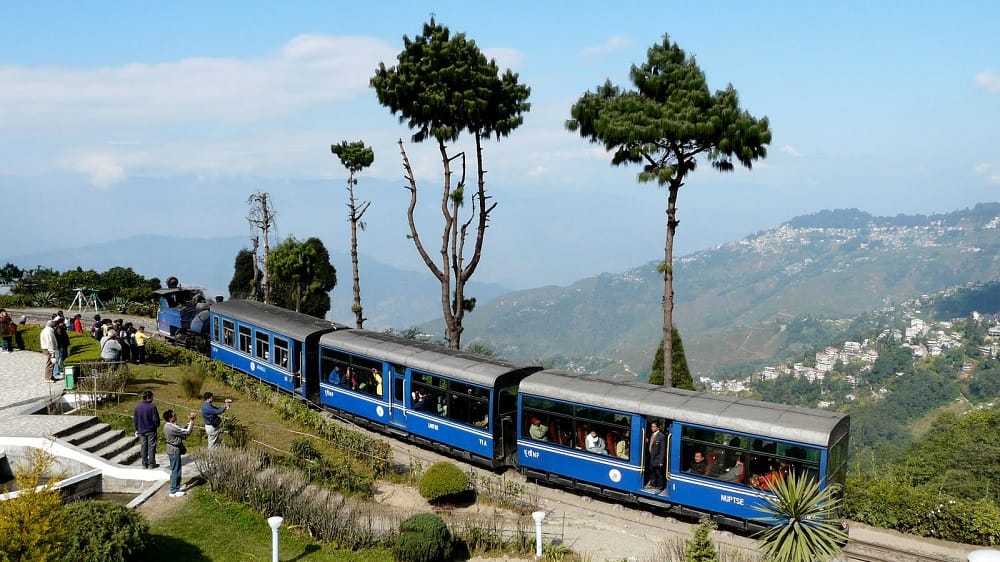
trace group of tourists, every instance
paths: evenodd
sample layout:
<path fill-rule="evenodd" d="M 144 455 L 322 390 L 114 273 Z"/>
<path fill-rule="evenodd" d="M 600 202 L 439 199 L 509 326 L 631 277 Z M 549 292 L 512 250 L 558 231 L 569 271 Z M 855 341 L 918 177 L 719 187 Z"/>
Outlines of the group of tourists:
<path fill-rule="evenodd" d="M 145 345 L 149 337 L 146 333 L 144 325 L 136 327 L 130 322 L 126 322 L 121 319 L 114 320 L 101 318 L 100 314 L 96 314 L 90 330 L 91 336 L 100 341 L 101 360 L 109 363 L 130 362 L 141 364 L 145 362 Z"/>
<path fill-rule="evenodd" d="M 70 355 L 70 340 L 69 331 L 71 327 L 82 333 L 82 322 L 81 317 L 78 313 L 73 319 L 67 319 L 60 310 L 52 315 L 51 319 L 47 321 L 40 334 L 40 346 L 43 353 L 47 354 L 45 369 L 45 380 L 53 383 L 62 379 L 64 375 L 63 365 Z"/>
<path fill-rule="evenodd" d="M 17 326 L 26 324 L 27 317 L 23 315 L 19 323 L 15 323 L 13 319 L 5 309 L 0 308 L 0 338 L 2 338 L 2 353 L 13 353 L 15 344 L 19 350 L 24 350 L 24 343 Z"/>
<path fill-rule="evenodd" d="M 123 362 L 132 362 L 139 364 L 145 362 L 145 347 L 149 337 L 146 333 L 144 326 L 133 327 L 132 323 L 121 320 L 103 320 L 98 313 L 94 318 L 94 323 L 90 329 L 90 335 L 99 340 L 100 358 L 104 362 L 118 365 Z M 39 340 L 41 350 L 47 357 L 44 377 L 46 381 L 54 383 L 64 378 L 64 364 L 71 353 L 69 331 L 84 333 L 82 314 L 77 314 L 71 318 L 65 317 L 62 311 L 57 311 L 45 324 L 40 333 Z M 0 308 L 0 333 L 13 323 L 5 311 Z M 7 337 L 4 337 L 3 351 L 13 350 Z M 10 332 L 12 336 L 16 334 L 16 326 Z M 21 324 L 26 323 L 27 317 L 22 317 Z"/>
<path fill-rule="evenodd" d="M 163 413 L 162 418 L 165 423 L 163 427 L 163 434 L 166 444 L 165 451 L 169 460 L 170 480 L 169 497 L 182 497 L 186 494 L 181 488 L 182 469 L 181 458 L 187 451 L 184 441 L 192 433 L 197 415 L 194 411 L 188 414 L 187 424 L 182 426 L 177 423 L 177 414 L 172 408 Z M 143 469 L 156 469 L 160 467 L 155 458 L 159 427 L 161 418 L 153 401 L 153 392 L 148 390 L 143 392 L 141 401 L 136 405 L 133 415 L 135 434 L 140 440 L 140 454 Z M 214 448 L 218 446 L 222 420 L 221 415 L 229 410 L 232 400 L 226 399 L 223 406 L 215 406 L 213 392 L 204 392 L 201 410 L 207 436 L 207 448 Z"/>

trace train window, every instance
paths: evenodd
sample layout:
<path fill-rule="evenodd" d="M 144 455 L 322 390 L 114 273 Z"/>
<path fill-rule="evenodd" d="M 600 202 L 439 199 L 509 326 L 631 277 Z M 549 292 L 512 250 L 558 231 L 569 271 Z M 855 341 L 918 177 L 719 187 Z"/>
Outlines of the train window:
<path fill-rule="evenodd" d="M 629 428 L 631 424 L 631 416 L 597 408 L 580 406 L 574 407 L 570 404 L 528 396 L 522 396 L 522 414 L 523 426 L 521 430 L 522 437 L 539 441 L 545 441 L 566 447 L 584 450 L 596 454 L 622 458 L 627 461 L 631 455 Z M 562 415 L 565 411 L 576 415 Z"/>
<path fill-rule="evenodd" d="M 234 343 L 234 339 L 235 325 L 233 321 L 229 320 L 223 320 L 223 344 L 229 347 L 233 347 Z"/>
<path fill-rule="evenodd" d="M 213 318 L 213 337 L 214 341 L 219 342 L 221 339 L 220 320 L 217 316 Z"/>
<path fill-rule="evenodd" d="M 698 441 L 705 443 L 720 443 L 724 442 L 724 437 L 720 436 L 719 432 L 713 430 L 700 428 L 691 426 L 684 426 L 682 434 L 683 438 Z"/>
<path fill-rule="evenodd" d="M 276 337 L 274 339 L 274 352 L 273 363 L 278 366 L 287 369 L 288 367 L 288 358 L 289 354 L 288 341 L 282 338 Z"/>
<path fill-rule="evenodd" d="M 488 428 L 490 423 L 490 393 L 488 389 L 416 371 L 411 371 L 411 391 L 410 404 L 412 408 L 451 419 L 465 424 Z M 514 399 L 512 394 L 509 407 L 512 412 Z"/>
<path fill-rule="evenodd" d="M 248 354 L 251 353 L 251 331 L 250 327 L 241 325 L 239 328 L 239 349 L 240 351 Z"/>
<path fill-rule="evenodd" d="M 739 435 L 685 425 L 682 432 L 681 457 L 681 471 L 723 481 L 752 486 L 767 490 L 773 479 L 792 471 L 816 477 L 820 451 L 814 448 Z"/>
<path fill-rule="evenodd" d="M 269 360 L 269 338 L 268 334 L 261 332 L 257 332 L 256 336 L 255 357 L 265 360 Z"/>
<path fill-rule="evenodd" d="M 783 443 L 778 444 L 777 454 L 788 458 L 806 461 L 814 464 L 818 464 L 820 459 L 820 450 L 813 448 L 807 448 L 797 445 L 791 445 Z"/>
<path fill-rule="evenodd" d="M 830 449 L 828 454 L 827 477 L 827 481 L 844 484 L 846 475 L 847 449 L 848 440 L 846 435 Z"/>
<path fill-rule="evenodd" d="M 350 369 L 350 359 L 347 355 L 325 348 L 321 348 L 321 362 L 320 367 L 323 378 L 323 382 L 336 385 L 341 385 L 349 388 L 356 389 L 357 385 L 354 374 Z"/>

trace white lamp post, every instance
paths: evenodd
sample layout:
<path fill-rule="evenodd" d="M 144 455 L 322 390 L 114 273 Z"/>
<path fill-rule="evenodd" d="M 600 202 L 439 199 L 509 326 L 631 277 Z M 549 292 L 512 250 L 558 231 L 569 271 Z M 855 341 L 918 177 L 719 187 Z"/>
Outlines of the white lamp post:
<path fill-rule="evenodd" d="M 536 525 L 536 559 L 540 559 L 542 555 L 542 522 L 545 516 L 545 511 L 536 511 L 531 513 Z"/>
<path fill-rule="evenodd" d="M 278 530 L 283 521 L 283 518 L 279 516 L 269 517 L 267 521 L 272 531 L 272 541 L 273 545 L 272 552 L 272 562 L 279 562 L 279 541 Z"/>

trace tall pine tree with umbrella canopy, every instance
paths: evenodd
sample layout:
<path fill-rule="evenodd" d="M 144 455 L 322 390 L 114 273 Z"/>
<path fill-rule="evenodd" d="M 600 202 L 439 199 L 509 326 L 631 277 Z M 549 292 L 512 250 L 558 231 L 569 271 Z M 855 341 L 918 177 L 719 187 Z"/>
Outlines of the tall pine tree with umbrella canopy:
<path fill-rule="evenodd" d="M 665 357 L 672 357 L 673 271 L 673 246 L 675 233 L 679 222 L 676 217 L 678 193 L 688 174 L 695 170 L 698 160 L 705 159 L 718 171 L 732 171 L 737 164 L 750 169 L 754 161 L 766 157 L 766 146 L 772 140 L 767 117 L 759 119 L 740 109 L 737 94 L 731 85 L 724 90 L 710 93 L 704 74 L 695 61 L 665 35 L 661 43 L 654 45 L 647 50 L 647 61 L 640 66 L 632 66 L 630 74 L 635 90 L 624 90 L 607 81 L 593 91 L 586 92 L 571 108 L 571 118 L 565 126 L 592 142 L 601 144 L 612 153 L 612 165 L 639 164 L 642 168 L 637 177 L 640 183 L 655 182 L 668 190 L 666 238 L 664 257 L 659 270 L 664 276 L 663 345 Z M 665 362 L 663 384 L 672 387 L 671 362 Z"/>

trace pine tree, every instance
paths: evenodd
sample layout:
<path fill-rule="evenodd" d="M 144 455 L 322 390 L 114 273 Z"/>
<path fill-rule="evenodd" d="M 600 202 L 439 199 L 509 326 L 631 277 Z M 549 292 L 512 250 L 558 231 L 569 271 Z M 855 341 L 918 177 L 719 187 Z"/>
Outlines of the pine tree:
<path fill-rule="evenodd" d="M 713 521 L 707 517 L 703 517 L 695 531 L 694 536 L 686 542 L 685 557 L 685 562 L 719 562 L 719 556 L 714 544 L 709 535 L 716 527 Z"/>
<path fill-rule="evenodd" d="M 688 367 L 682 341 L 677 328 L 673 327 L 671 332 L 673 341 L 671 347 L 673 376 L 671 380 L 671 387 L 691 390 L 696 389 Z M 661 341 L 654 358 L 649 379 L 650 384 L 664 385 L 663 342 Z"/>

